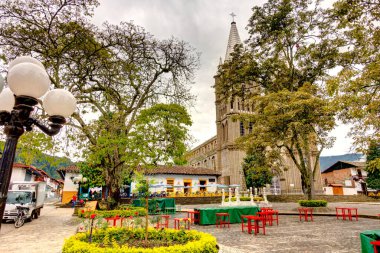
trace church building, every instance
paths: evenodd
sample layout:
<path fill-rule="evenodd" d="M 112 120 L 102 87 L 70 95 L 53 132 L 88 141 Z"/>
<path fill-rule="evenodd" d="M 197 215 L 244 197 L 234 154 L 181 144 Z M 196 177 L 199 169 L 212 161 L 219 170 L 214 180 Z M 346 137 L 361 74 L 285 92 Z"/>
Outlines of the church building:
<path fill-rule="evenodd" d="M 236 115 L 243 113 L 252 113 L 250 105 L 239 99 L 232 100 L 228 98 L 222 97 L 215 92 L 216 120 L 216 125 L 217 135 L 188 152 L 187 157 L 188 162 L 191 166 L 208 168 L 220 172 L 219 183 L 229 185 L 236 184 L 240 185 L 243 189 L 246 188 L 242 163 L 246 155 L 245 151 L 237 148 L 235 141 L 238 137 L 243 136 L 253 130 L 251 125 L 245 126 L 242 122 L 231 119 Z M 301 177 L 300 173 L 291 159 L 284 154 L 282 161 L 284 166 L 280 174 L 274 177 L 272 181 L 271 190 L 272 194 L 302 194 Z M 231 54 L 236 44 L 242 44 L 235 21 L 231 21 L 231 25 L 225 57 L 225 60 L 231 60 Z M 321 173 L 315 174 L 315 189 L 317 193 L 322 191 Z M 215 81 L 215 91 L 219 84 L 219 78 L 217 73 L 214 77 Z"/>

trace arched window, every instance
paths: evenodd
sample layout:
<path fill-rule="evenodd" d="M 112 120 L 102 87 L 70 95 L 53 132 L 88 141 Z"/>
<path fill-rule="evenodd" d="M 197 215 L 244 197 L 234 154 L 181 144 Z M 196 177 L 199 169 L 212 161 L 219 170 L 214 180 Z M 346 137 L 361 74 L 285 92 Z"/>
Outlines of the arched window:
<path fill-rule="evenodd" d="M 245 134 L 244 124 L 241 120 L 240 122 L 240 136 L 244 136 Z"/>
<path fill-rule="evenodd" d="M 228 122 L 226 122 L 225 127 L 225 140 L 227 143 L 228 139 Z"/>

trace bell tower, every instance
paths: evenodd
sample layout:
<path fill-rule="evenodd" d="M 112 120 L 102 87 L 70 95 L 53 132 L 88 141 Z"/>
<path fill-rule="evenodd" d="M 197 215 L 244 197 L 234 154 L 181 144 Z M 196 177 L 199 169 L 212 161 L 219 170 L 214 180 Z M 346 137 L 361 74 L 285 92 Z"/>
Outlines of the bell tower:
<path fill-rule="evenodd" d="M 229 185 L 233 184 L 237 184 L 244 188 L 245 188 L 245 182 L 241 164 L 245 156 L 245 152 L 238 149 L 234 143 L 237 138 L 243 135 L 245 130 L 243 124 L 238 121 L 233 121 L 232 117 L 240 112 L 241 108 L 238 98 L 234 100 L 229 97 L 226 97 L 222 94 L 218 94 L 217 90 L 220 82 L 218 74 L 214 75 L 215 83 L 215 95 L 216 115 L 217 137 L 217 149 L 216 147 L 217 155 L 217 167 L 222 174 L 220 183 Z M 231 13 L 232 19 L 226 52 L 225 59 L 224 61 L 229 61 L 235 45 L 241 44 L 240 38 L 236 24 L 234 20 L 235 14 Z M 222 64 L 222 59 L 220 59 L 220 64 Z"/>

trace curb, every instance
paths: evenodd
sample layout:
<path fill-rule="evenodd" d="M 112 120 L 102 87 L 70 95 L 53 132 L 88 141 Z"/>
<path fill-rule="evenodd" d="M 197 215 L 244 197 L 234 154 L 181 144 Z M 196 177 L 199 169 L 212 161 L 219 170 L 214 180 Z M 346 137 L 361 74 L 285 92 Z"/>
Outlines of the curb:
<path fill-rule="evenodd" d="M 380 219 L 380 216 L 376 215 L 360 214 L 358 214 L 359 219 L 360 218 L 375 219 Z M 336 217 L 336 213 L 313 213 L 313 216 L 327 216 Z M 299 213 L 293 212 L 283 212 L 279 211 L 279 215 L 295 215 L 295 216 L 299 215 Z"/>

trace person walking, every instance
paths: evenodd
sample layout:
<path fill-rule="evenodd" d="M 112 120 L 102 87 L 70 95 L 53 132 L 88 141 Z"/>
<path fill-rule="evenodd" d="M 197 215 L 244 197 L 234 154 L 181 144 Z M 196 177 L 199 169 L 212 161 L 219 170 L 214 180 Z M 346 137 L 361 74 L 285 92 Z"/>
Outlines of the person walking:
<path fill-rule="evenodd" d="M 77 197 L 75 193 L 72 198 L 72 208 L 74 208 L 76 204 L 77 198 Z"/>

